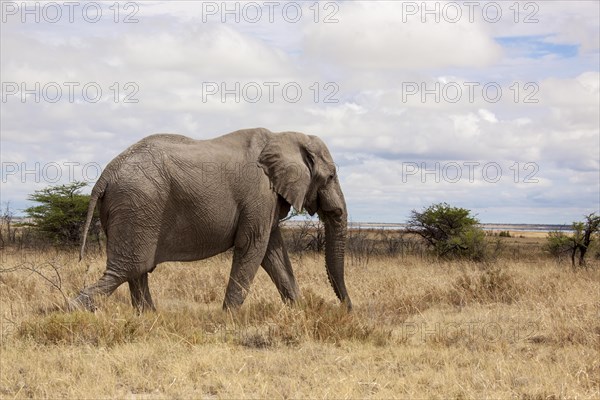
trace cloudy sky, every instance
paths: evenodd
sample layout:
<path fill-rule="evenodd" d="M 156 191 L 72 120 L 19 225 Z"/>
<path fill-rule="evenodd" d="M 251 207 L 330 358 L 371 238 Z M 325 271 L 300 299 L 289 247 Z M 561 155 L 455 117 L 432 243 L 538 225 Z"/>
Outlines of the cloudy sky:
<path fill-rule="evenodd" d="M 598 209 L 600 200 L 600 114 L 599 5 L 597 1 L 476 2 L 220 2 L 119 2 L 60 2 L 43 3 L 2 2 L 1 49 L 1 116 L 2 200 L 18 211 L 28 206 L 27 195 L 48 185 L 80 180 L 95 181 L 101 168 L 122 150 L 143 137 L 156 132 L 175 132 L 203 140 L 242 128 L 264 127 L 274 131 L 292 130 L 320 136 L 329 146 L 337 165 L 353 222 L 404 222 L 411 211 L 441 201 L 473 210 L 484 223 L 568 223 Z"/>

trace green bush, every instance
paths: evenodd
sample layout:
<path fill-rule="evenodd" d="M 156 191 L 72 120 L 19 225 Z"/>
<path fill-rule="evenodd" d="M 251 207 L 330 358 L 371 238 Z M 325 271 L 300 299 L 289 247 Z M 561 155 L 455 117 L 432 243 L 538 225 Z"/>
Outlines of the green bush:
<path fill-rule="evenodd" d="M 484 231 L 477 227 L 468 227 L 456 237 L 451 239 L 450 241 L 456 243 L 456 246 L 461 250 L 455 254 L 474 261 L 484 261 L 487 257 L 487 244 Z"/>
<path fill-rule="evenodd" d="M 420 235 L 437 256 L 448 258 L 464 258 L 476 261 L 483 261 L 487 256 L 487 248 L 484 231 L 478 226 L 479 220 L 470 214 L 470 210 L 451 206 L 446 203 L 438 203 L 428 207 L 421 212 L 413 210 L 407 224 L 407 231 Z"/>
<path fill-rule="evenodd" d="M 555 231 L 557 230 L 549 232 L 546 238 L 546 243 L 542 248 L 556 258 L 560 258 L 561 256 L 569 253 L 571 249 L 572 245 L 572 239 L 568 235 L 561 231 Z"/>

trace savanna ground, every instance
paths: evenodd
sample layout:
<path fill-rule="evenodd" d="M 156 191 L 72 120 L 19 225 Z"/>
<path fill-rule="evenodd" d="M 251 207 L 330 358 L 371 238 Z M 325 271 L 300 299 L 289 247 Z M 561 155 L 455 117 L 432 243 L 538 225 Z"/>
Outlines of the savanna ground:
<path fill-rule="evenodd" d="M 130 305 L 127 284 L 101 303 L 98 312 L 62 313 L 65 300 L 99 277 L 105 265 L 105 255 L 91 249 L 81 263 L 75 251 L 38 251 L 7 249 L 2 251 L 0 282 L 0 397 L 5 398 L 291 398 L 517 398 L 525 399 L 598 398 L 600 394 L 600 270 L 596 259 L 589 268 L 571 269 L 567 260 L 559 262 L 540 252 L 542 237 L 502 238 L 502 252 L 493 262 L 441 261 L 416 252 L 350 253 L 347 259 L 346 282 L 355 307 L 350 315 L 340 307 L 327 280 L 321 253 L 291 254 L 296 276 L 303 293 L 303 301 L 295 307 L 284 306 L 267 274 L 260 269 L 245 304 L 235 313 L 222 312 L 221 306 L 230 266 L 229 253 L 199 262 L 161 264 L 149 279 L 158 312 L 136 315 Z"/>

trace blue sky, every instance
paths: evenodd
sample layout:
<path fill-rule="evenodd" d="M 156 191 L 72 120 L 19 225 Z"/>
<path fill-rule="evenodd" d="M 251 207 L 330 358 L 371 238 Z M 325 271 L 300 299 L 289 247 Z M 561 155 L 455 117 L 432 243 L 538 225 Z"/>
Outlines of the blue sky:
<path fill-rule="evenodd" d="M 600 116 L 599 3 L 590 1 L 520 2 L 500 2 L 500 18 L 487 2 L 474 2 L 473 17 L 461 2 L 428 2 L 428 7 L 439 9 L 438 15 L 425 13 L 418 2 L 280 2 L 275 8 L 267 2 L 229 2 L 225 10 L 220 2 L 120 2 L 116 8 L 113 1 L 75 7 L 71 18 L 68 7 L 59 1 L 61 18 L 45 3 L 29 3 L 29 13 L 24 13 L 20 2 L 3 2 L 1 33 L 1 203 L 9 202 L 18 211 L 28 206 L 27 195 L 49 185 L 84 179 L 92 186 L 99 170 L 130 144 L 155 132 L 176 132 L 202 140 L 242 128 L 263 126 L 274 131 L 293 130 L 318 135 L 327 143 L 339 167 L 339 174 L 353 222 L 404 222 L 411 211 L 442 201 L 473 210 L 483 222 L 566 224 L 600 208 Z M 263 97 L 254 102 L 257 87 Z M 459 4 L 461 16 L 451 14 Z"/>
<path fill-rule="evenodd" d="M 508 52 L 513 56 L 519 56 L 531 58 L 559 57 L 560 58 L 576 58 L 578 54 L 578 45 L 574 44 L 563 44 L 548 42 L 551 36 L 532 35 L 531 36 L 498 37 L 494 39 Z"/>

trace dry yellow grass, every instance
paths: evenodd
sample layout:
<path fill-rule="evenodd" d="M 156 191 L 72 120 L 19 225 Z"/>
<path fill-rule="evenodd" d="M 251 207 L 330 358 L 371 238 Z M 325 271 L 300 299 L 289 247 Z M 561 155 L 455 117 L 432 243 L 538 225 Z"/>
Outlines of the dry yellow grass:
<path fill-rule="evenodd" d="M 508 231 L 512 238 L 513 237 L 520 237 L 531 238 L 544 239 L 546 238 L 548 234 L 547 232 L 533 231 Z"/>
<path fill-rule="evenodd" d="M 75 253 L 2 254 L 2 272 L 0 276 L 0 397 L 5 398 L 368 398 L 512 398 L 535 399 L 600 397 L 600 273 L 598 269 L 576 270 L 539 256 L 520 258 L 510 256 L 490 264 L 430 261 L 415 257 L 371 259 L 366 265 L 348 260 L 347 283 L 356 309 L 349 315 L 340 308 L 326 279 L 322 256 L 293 256 L 295 271 L 305 299 L 296 307 L 284 307 L 264 270 L 259 273 L 243 308 L 232 315 L 220 310 L 230 264 L 228 254 L 194 263 L 166 263 L 151 274 L 150 284 L 158 311 L 140 316 L 133 313 L 126 284 L 104 302 L 96 314 L 81 312 L 68 314 L 55 310 L 65 302 L 57 286 L 69 297 L 101 274 L 105 260 L 102 255 L 90 255 L 80 264 Z M 60 284 L 52 266 L 59 268 Z"/>

